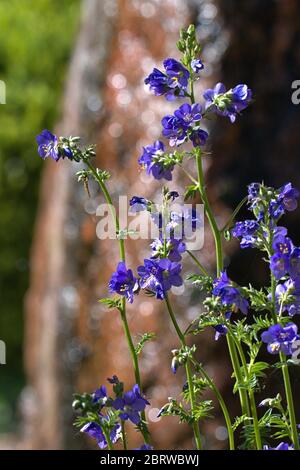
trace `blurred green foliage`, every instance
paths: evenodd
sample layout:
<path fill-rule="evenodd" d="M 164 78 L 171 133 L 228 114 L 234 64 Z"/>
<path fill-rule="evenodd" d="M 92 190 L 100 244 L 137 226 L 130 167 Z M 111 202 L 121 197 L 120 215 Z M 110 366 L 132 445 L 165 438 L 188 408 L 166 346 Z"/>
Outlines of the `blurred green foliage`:
<path fill-rule="evenodd" d="M 23 384 L 22 364 L 23 310 L 23 298 L 28 286 L 28 260 L 38 196 L 39 177 L 42 163 L 36 152 L 35 135 L 44 128 L 52 128 L 59 115 L 60 108 L 59 104 L 64 82 L 66 69 L 68 65 L 78 23 L 80 8 L 80 0 L 0 0 L 0 79 L 6 83 L 6 105 L 0 105 L 0 244 L 1 248 L 0 265 L 0 293 L 1 299 L 0 322 L 0 339 L 5 341 L 7 349 L 7 366 L 0 366 L 0 431 L 7 431 L 13 429 L 13 412 L 17 398 Z"/>

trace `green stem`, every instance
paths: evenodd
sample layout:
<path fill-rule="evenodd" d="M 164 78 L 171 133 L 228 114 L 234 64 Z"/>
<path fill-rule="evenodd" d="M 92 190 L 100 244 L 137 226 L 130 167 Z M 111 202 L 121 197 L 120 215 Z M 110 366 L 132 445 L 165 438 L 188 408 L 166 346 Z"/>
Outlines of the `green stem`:
<path fill-rule="evenodd" d="M 235 449 L 234 438 L 234 433 L 232 428 L 232 424 L 228 409 L 222 396 L 220 392 L 212 380 L 207 374 L 201 365 L 197 363 L 195 366 L 200 373 L 204 376 L 210 387 L 212 389 L 218 400 L 223 413 L 227 428 L 229 441 L 230 450 L 234 450 Z"/>
<path fill-rule="evenodd" d="M 109 450 L 113 450 L 113 446 L 112 441 L 111 441 L 109 432 L 107 432 L 107 431 L 103 429 L 103 426 L 102 428 L 104 435 L 105 438 L 107 442 L 108 448 Z"/>
<path fill-rule="evenodd" d="M 142 394 L 142 387 L 139 366 L 138 359 L 128 324 L 126 312 L 126 301 L 124 297 L 122 297 L 122 301 L 121 318 L 125 334 L 130 352 L 133 364 L 135 380 L 138 385 Z M 110 195 L 107 189 L 105 184 L 99 176 L 97 172 L 91 163 L 86 159 L 82 159 L 88 167 L 92 173 L 95 179 L 98 183 L 101 189 L 109 208 L 112 217 L 115 223 L 116 235 L 120 234 L 120 224 L 119 219 L 117 215 Z M 144 438 L 146 443 L 149 443 L 149 432 L 148 430 L 145 412 L 143 411 L 141 415 L 143 423 L 141 429 Z M 118 237 L 120 256 L 120 260 L 125 262 L 125 248 L 124 239 Z"/>
<path fill-rule="evenodd" d="M 240 367 L 240 363 L 238 358 L 234 340 L 230 332 L 226 335 L 229 352 L 235 376 L 236 381 L 238 384 L 242 384 L 243 380 Z M 238 387 L 239 396 L 241 405 L 242 414 L 247 416 L 247 418 L 251 416 L 249 404 L 246 390 Z"/>
<path fill-rule="evenodd" d="M 295 414 L 294 404 L 292 390 L 289 373 L 286 357 L 281 351 L 279 354 L 282 365 L 283 364 L 281 368 L 284 382 L 285 392 L 287 403 L 290 425 L 292 438 L 295 450 L 300 450 L 296 417 Z M 277 324 L 281 319 L 277 317 L 276 308 L 276 294 L 275 296 L 276 288 L 276 280 L 273 274 L 271 272 L 271 292 L 273 308 L 272 309 L 272 315 L 273 321 Z M 271 249 L 269 249 L 269 256 L 271 256 Z M 270 240 L 270 247 L 272 244 L 272 240 Z"/>
<path fill-rule="evenodd" d="M 203 170 L 202 166 L 201 149 L 197 147 L 196 152 L 196 161 L 198 178 L 199 186 L 199 191 L 202 201 L 204 205 L 206 215 L 208 219 L 214 238 L 216 250 L 217 275 L 219 278 L 221 272 L 223 268 L 223 255 L 222 246 L 221 235 L 214 217 L 206 194 L 204 178 Z"/>
<path fill-rule="evenodd" d="M 206 270 L 196 257 L 192 254 L 192 252 L 188 250 L 186 250 L 186 251 L 193 260 L 200 270 L 205 276 L 209 276 L 208 272 Z"/>
<path fill-rule="evenodd" d="M 248 393 L 253 420 L 253 424 L 257 449 L 258 450 L 262 450 L 262 443 L 260 433 L 259 424 L 255 399 L 254 393 L 252 389 L 248 389 Z M 239 341 L 235 338 L 229 326 L 228 327 L 233 338 L 241 360 L 247 382 L 249 382 L 249 372 L 248 367 L 245 356 L 242 346 Z M 250 412 L 249 414 L 248 416 L 250 416 Z"/>
<path fill-rule="evenodd" d="M 221 229 L 220 232 L 223 233 L 231 224 L 234 220 L 236 216 L 242 207 L 247 201 L 248 200 L 248 196 L 246 196 L 238 205 L 231 215 L 231 216 L 229 219 Z"/>
<path fill-rule="evenodd" d="M 283 364 L 282 367 L 282 372 L 284 380 L 285 392 L 287 401 L 289 417 L 290 421 L 291 431 L 292 438 L 295 450 L 300 450 L 297 423 L 295 413 L 293 397 L 291 385 L 286 356 L 280 351 L 280 359 Z"/>
<path fill-rule="evenodd" d="M 205 184 L 203 170 L 202 166 L 201 149 L 197 147 L 196 152 L 196 161 L 199 187 L 199 192 L 205 209 L 205 213 L 207 217 L 214 237 L 216 252 L 217 278 L 219 277 L 223 267 L 223 255 L 221 235 L 209 203 L 205 188 Z M 228 348 L 236 379 L 241 384 L 241 380 L 240 365 L 235 345 L 233 340 L 230 335 L 226 335 Z M 247 395 L 246 391 L 239 388 L 239 395 L 243 414 L 250 416 L 250 412 Z"/>
<path fill-rule="evenodd" d="M 249 395 L 250 403 L 253 419 L 253 424 L 257 449 L 258 450 L 262 450 L 262 443 L 260 434 L 259 423 L 257 414 L 257 410 L 255 400 L 253 389 L 248 391 Z"/>
<path fill-rule="evenodd" d="M 125 423 L 122 419 L 121 421 L 122 437 L 124 450 L 128 450 L 127 443 L 126 433 L 125 428 Z"/>
<path fill-rule="evenodd" d="M 190 367 L 190 360 L 187 360 L 185 367 L 186 371 L 190 402 L 192 414 L 194 415 L 195 407 L 196 403 L 195 400 L 195 394 L 193 380 Z M 182 346 L 183 347 L 187 346 L 186 345 L 185 337 L 178 324 L 176 318 L 169 300 L 168 296 L 166 295 L 165 299 L 169 315 L 173 324 L 179 339 Z M 200 450 L 202 449 L 200 432 L 198 422 L 193 420 L 193 426 L 192 424 L 196 445 L 197 449 Z"/>

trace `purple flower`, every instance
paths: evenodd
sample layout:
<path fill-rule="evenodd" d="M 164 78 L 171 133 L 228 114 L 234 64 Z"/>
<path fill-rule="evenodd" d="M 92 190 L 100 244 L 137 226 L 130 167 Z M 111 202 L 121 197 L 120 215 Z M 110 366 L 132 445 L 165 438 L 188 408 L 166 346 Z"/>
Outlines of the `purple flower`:
<path fill-rule="evenodd" d="M 193 59 L 191 62 L 191 67 L 193 71 L 193 72 L 198 73 L 205 67 L 200 59 Z"/>
<path fill-rule="evenodd" d="M 186 247 L 185 243 L 181 240 L 176 239 L 172 237 L 166 240 L 162 238 L 155 239 L 151 244 L 152 252 L 151 259 L 155 259 L 163 257 L 167 257 L 171 262 L 177 262 L 181 261 L 182 257 L 181 255 L 186 251 Z"/>
<path fill-rule="evenodd" d="M 114 376 L 110 378 L 107 378 L 107 381 L 111 384 L 119 384 L 120 382 L 117 376 L 116 375 L 112 375 Z"/>
<path fill-rule="evenodd" d="M 273 325 L 266 331 L 262 333 L 261 338 L 263 342 L 268 344 L 267 348 L 269 353 L 273 354 L 277 354 L 281 351 L 286 355 L 291 355 L 293 342 L 298 338 L 297 331 L 297 327 L 294 323 L 289 323 L 284 327 L 280 324 Z"/>
<path fill-rule="evenodd" d="M 282 442 L 280 443 L 279 443 L 277 447 L 274 447 L 274 448 L 267 445 L 265 445 L 263 446 L 263 450 L 272 450 L 281 451 L 294 450 L 294 448 L 293 446 L 288 444 L 289 443 Z"/>
<path fill-rule="evenodd" d="M 207 89 L 203 94 L 206 101 L 206 108 L 207 110 L 215 112 L 220 115 L 229 117 L 230 121 L 233 123 L 240 112 L 248 106 L 252 97 L 252 93 L 250 89 L 244 84 L 240 84 L 226 92 L 226 89 L 223 83 L 219 83 L 212 89 Z"/>
<path fill-rule="evenodd" d="M 200 121 L 202 117 L 202 108 L 200 104 L 195 104 L 197 103 L 190 105 L 189 103 L 185 103 L 178 108 L 174 113 L 174 114 L 178 119 L 182 121 L 188 125 L 192 124 L 194 122 Z"/>
<path fill-rule="evenodd" d="M 145 80 L 145 84 L 149 86 L 150 90 L 157 96 L 165 95 L 167 100 L 174 100 L 178 96 L 184 96 L 188 85 L 188 81 L 190 74 L 189 72 L 181 63 L 174 59 L 168 58 L 163 63 L 165 70 L 165 74 L 156 68 L 155 67 L 153 71 Z"/>
<path fill-rule="evenodd" d="M 289 238 L 285 236 L 287 230 L 277 230 L 274 237 L 273 242 L 273 247 L 274 253 L 270 259 L 270 267 L 276 279 L 279 279 L 285 275 L 290 269 L 290 257 L 293 250 L 293 246 L 292 242 Z"/>
<path fill-rule="evenodd" d="M 107 391 L 106 387 L 102 385 L 93 393 L 93 403 L 99 403 L 103 406 L 104 406 L 107 400 Z"/>
<path fill-rule="evenodd" d="M 292 251 L 289 262 L 289 273 L 291 277 L 295 280 L 296 280 L 299 278 L 300 274 L 300 249 L 299 247 L 295 247 Z"/>
<path fill-rule="evenodd" d="M 167 259 L 153 260 L 144 259 L 144 266 L 139 266 L 137 270 L 140 277 L 140 287 L 152 291 L 156 294 L 156 299 L 164 299 L 167 291 L 171 289 L 172 286 L 181 286 L 183 282 L 180 274 L 182 267 L 179 263 L 173 262 Z"/>
<path fill-rule="evenodd" d="M 202 109 L 200 104 L 195 104 L 191 105 L 188 103 L 184 103 L 181 107 L 174 112 L 174 115 L 169 115 L 165 116 L 162 120 L 163 130 L 162 132 L 165 137 L 169 139 L 169 142 L 171 146 L 177 145 L 178 146 L 182 144 L 188 137 L 188 133 L 192 133 L 193 137 L 193 142 L 196 141 L 197 132 L 201 131 L 199 138 L 201 137 L 202 141 L 205 143 L 208 134 L 204 131 L 197 128 L 193 131 L 192 124 L 197 122 L 201 120 L 202 116 Z"/>
<path fill-rule="evenodd" d="M 232 283 L 228 277 L 226 272 L 224 270 L 219 278 L 214 281 L 213 286 L 212 294 L 218 297 L 220 297 L 221 303 L 227 306 L 231 306 L 234 311 L 240 310 L 243 314 L 247 315 L 248 311 L 249 304 L 247 300 L 243 297 L 240 291 L 237 287 L 234 287 Z"/>
<path fill-rule="evenodd" d="M 260 226 L 257 221 L 251 220 L 246 220 L 242 222 L 237 222 L 231 232 L 233 236 L 237 238 L 241 238 L 240 243 L 241 248 L 243 248 L 254 247 L 257 240 L 256 232 L 257 232 L 260 227 Z"/>
<path fill-rule="evenodd" d="M 179 193 L 176 191 L 169 191 L 167 195 L 168 200 L 170 201 L 174 201 L 175 199 L 179 197 Z"/>
<path fill-rule="evenodd" d="M 163 136 L 169 139 L 170 146 L 178 146 L 182 144 L 186 140 L 187 136 L 188 124 L 174 115 L 166 115 L 162 120 L 163 131 L 162 132 Z"/>
<path fill-rule="evenodd" d="M 40 156 L 44 159 L 48 157 L 50 157 L 56 161 L 60 160 L 60 155 L 58 147 L 58 140 L 57 136 L 53 134 L 48 130 L 43 130 L 36 138 L 36 139 L 38 146 L 38 152 Z"/>
<path fill-rule="evenodd" d="M 144 411 L 145 407 L 150 404 L 146 399 L 141 396 L 139 387 L 136 383 L 131 391 L 126 392 L 122 397 L 118 397 L 114 400 L 113 405 L 114 408 L 121 411 L 120 416 L 121 420 L 129 420 L 137 426 L 141 421 L 140 412 Z"/>
<path fill-rule="evenodd" d="M 144 147 L 144 151 L 138 162 L 141 166 L 145 168 L 148 175 L 152 174 L 154 178 L 159 180 L 163 178 L 167 180 L 172 180 L 172 170 L 174 169 L 174 165 L 165 165 L 163 159 L 164 154 L 165 150 L 164 144 L 160 141 L 155 141 L 153 145 L 151 145 Z"/>
<path fill-rule="evenodd" d="M 220 324 L 214 326 L 215 332 L 215 340 L 217 341 L 222 335 L 226 335 L 228 331 L 228 327 L 227 329 L 226 325 Z"/>
<path fill-rule="evenodd" d="M 248 187 L 248 191 L 249 201 L 251 201 L 256 198 L 258 197 L 260 189 L 260 183 L 253 182 L 255 183 L 251 183 Z"/>
<path fill-rule="evenodd" d="M 142 451 L 153 450 L 153 447 L 151 445 L 147 444 L 143 444 L 141 447 L 133 449 L 137 451 Z"/>
<path fill-rule="evenodd" d="M 149 201 L 143 197 L 133 196 L 130 200 L 129 204 L 132 211 L 135 212 L 140 212 L 148 209 Z"/>
<path fill-rule="evenodd" d="M 205 145 L 209 135 L 208 134 L 206 131 L 197 127 L 194 127 L 190 135 L 190 139 L 192 142 L 194 147 L 203 146 Z"/>
<path fill-rule="evenodd" d="M 144 81 L 146 85 L 149 85 L 150 90 L 157 96 L 165 95 L 170 92 L 170 88 L 168 84 L 168 77 L 162 72 L 158 69 L 154 68 L 152 72 Z"/>
<path fill-rule="evenodd" d="M 293 187 L 291 183 L 287 183 L 281 188 L 280 189 L 280 193 L 278 197 L 278 198 L 282 205 L 284 209 L 288 211 L 292 211 L 296 209 L 297 207 L 297 200 L 300 196 L 300 193 L 298 189 L 294 188 Z"/>
<path fill-rule="evenodd" d="M 131 304 L 133 301 L 133 297 L 139 290 L 139 285 L 137 279 L 134 277 L 131 269 L 127 270 L 126 266 L 124 262 L 119 262 L 117 268 L 116 272 L 113 274 L 109 283 L 109 287 L 111 292 L 115 292 L 121 295 L 126 297 L 126 298 Z"/>
<path fill-rule="evenodd" d="M 84 432 L 97 441 L 98 446 L 102 449 L 106 448 L 107 446 L 108 445 L 102 429 L 100 425 L 99 424 L 94 422 L 90 422 L 83 426 L 79 431 Z M 110 437 L 111 441 L 113 444 L 117 442 L 120 437 L 121 433 L 121 428 L 120 424 L 116 424 L 110 433 Z"/>
<path fill-rule="evenodd" d="M 289 316 L 293 316 L 300 313 L 300 282 L 299 278 L 294 281 L 290 279 L 283 283 L 276 286 L 275 294 L 276 300 L 277 311 L 287 312 Z M 291 297 L 290 300 L 286 297 Z"/>

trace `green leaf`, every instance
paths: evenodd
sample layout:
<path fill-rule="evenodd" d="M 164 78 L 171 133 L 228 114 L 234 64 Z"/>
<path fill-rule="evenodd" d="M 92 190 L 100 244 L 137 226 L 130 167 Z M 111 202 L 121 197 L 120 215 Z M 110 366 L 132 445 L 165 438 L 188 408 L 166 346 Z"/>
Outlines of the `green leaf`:
<path fill-rule="evenodd" d="M 141 352 L 145 344 L 149 341 L 150 341 L 156 337 L 155 333 L 149 332 L 151 333 L 147 333 L 143 334 L 140 340 L 136 346 L 135 349 L 136 354 L 139 355 Z"/>
<path fill-rule="evenodd" d="M 236 417 L 234 422 L 232 426 L 233 431 L 234 431 L 242 424 L 247 420 L 250 418 L 245 414 L 244 415 L 237 417 Z"/>
<path fill-rule="evenodd" d="M 119 298 L 104 298 L 99 300 L 100 303 L 104 304 L 110 309 L 116 308 L 117 309 L 120 311 L 122 311 L 122 300 Z"/>

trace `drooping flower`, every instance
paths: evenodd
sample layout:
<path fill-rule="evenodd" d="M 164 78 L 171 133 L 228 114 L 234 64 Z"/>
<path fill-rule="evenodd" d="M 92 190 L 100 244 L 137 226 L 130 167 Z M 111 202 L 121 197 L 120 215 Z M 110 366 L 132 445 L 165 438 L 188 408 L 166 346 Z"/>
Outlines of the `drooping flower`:
<path fill-rule="evenodd" d="M 129 203 L 130 207 L 133 212 L 140 212 L 146 210 L 147 210 L 150 201 L 149 201 L 143 197 L 135 196 L 134 196 L 130 199 Z"/>
<path fill-rule="evenodd" d="M 300 194 L 299 190 L 293 187 L 291 183 L 286 183 L 281 189 L 280 187 L 280 192 L 278 198 L 284 209 L 288 211 L 292 211 L 296 209 L 298 204 L 297 205 L 297 200 L 300 196 Z"/>
<path fill-rule="evenodd" d="M 103 385 L 102 384 L 93 394 L 93 403 L 98 403 L 104 406 L 107 401 L 107 390 L 105 386 Z"/>
<path fill-rule="evenodd" d="M 141 395 L 139 386 L 136 384 L 133 389 L 129 391 L 124 393 L 122 397 L 117 397 L 113 402 L 112 406 L 117 410 L 121 410 L 120 417 L 123 420 L 129 420 L 136 425 L 140 424 L 141 418 L 140 414 L 150 403 Z"/>
<path fill-rule="evenodd" d="M 286 281 L 282 284 L 278 284 L 275 291 L 276 303 L 278 314 L 281 310 L 281 312 L 287 312 L 289 316 L 293 316 L 300 313 L 300 282 L 299 278 L 294 281 L 290 279 Z"/>
<path fill-rule="evenodd" d="M 131 303 L 133 302 L 133 298 L 134 294 L 138 293 L 139 289 L 139 285 L 137 279 L 133 275 L 131 268 L 127 270 L 126 266 L 124 262 L 119 262 L 117 268 L 116 272 L 114 272 L 110 280 L 109 285 L 110 291 L 118 293 L 120 295 L 125 296 L 127 300 Z"/>
<path fill-rule="evenodd" d="M 144 259 L 144 266 L 139 266 L 137 270 L 140 277 L 140 285 L 142 289 L 147 289 L 155 293 L 157 299 L 164 299 L 167 291 L 171 289 L 172 286 L 181 286 L 183 282 L 180 273 L 182 268 L 181 264 L 167 260 L 169 259 L 152 260 Z"/>
<path fill-rule="evenodd" d="M 98 445 L 101 449 L 105 449 L 108 445 L 105 436 L 101 427 L 98 423 L 92 422 L 90 422 L 83 426 L 80 430 L 80 431 L 85 433 L 89 435 L 90 437 L 96 440 Z M 116 424 L 112 430 L 110 432 L 110 439 L 113 444 L 117 442 L 121 435 L 121 428 L 120 424 Z M 105 417 L 101 418 L 105 420 Z"/>
<path fill-rule="evenodd" d="M 57 136 L 53 134 L 48 130 L 43 130 L 36 138 L 36 139 L 38 146 L 38 152 L 40 156 L 44 159 L 50 156 L 53 160 L 57 161 L 59 160 L 61 156 L 59 152 L 58 145 L 58 140 Z"/>
<path fill-rule="evenodd" d="M 215 340 L 217 341 L 220 337 L 221 336 L 226 335 L 228 331 L 228 329 L 225 324 L 214 325 L 215 333 Z"/>
<path fill-rule="evenodd" d="M 107 381 L 111 384 L 118 384 L 120 383 L 119 378 L 115 375 L 114 374 L 111 378 L 107 378 Z"/>
<path fill-rule="evenodd" d="M 284 327 L 280 324 L 273 325 L 266 331 L 262 333 L 261 338 L 263 342 L 268 344 L 267 348 L 269 353 L 273 354 L 277 354 L 281 351 L 286 355 L 292 355 L 292 346 L 294 341 L 297 340 L 298 336 L 297 332 L 298 330 L 296 325 L 292 323 L 289 323 Z"/>
<path fill-rule="evenodd" d="M 231 306 L 234 311 L 240 310 L 243 314 L 247 315 L 248 311 L 249 304 L 247 300 L 242 295 L 240 291 L 237 287 L 233 286 L 232 281 L 228 277 L 225 271 L 220 274 L 222 275 L 214 281 L 213 286 L 212 294 L 220 298 L 222 304 L 226 306 Z"/>
<path fill-rule="evenodd" d="M 259 194 L 260 186 L 261 186 L 260 183 L 257 183 L 255 182 L 248 185 L 248 198 L 250 202 L 254 200 L 253 199 L 257 198 Z"/>
<path fill-rule="evenodd" d="M 213 89 L 207 89 L 203 94 L 206 101 L 206 109 L 210 111 L 215 112 L 220 115 L 229 117 L 230 121 L 233 123 L 240 112 L 247 107 L 250 102 L 252 97 L 252 93 L 250 89 L 245 84 L 241 84 L 227 91 L 223 83 L 218 83 Z"/>
<path fill-rule="evenodd" d="M 191 62 L 191 67 L 194 73 L 199 73 L 202 69 L 203 71 L 204 65 L 200 59 L 193 59 Z"/>
<path fill-rule="evenodd" d="M 260 227 L 260 225 L 254 220 L 246 220 L 241 222 L 237 222 L 231 232 L 234 237 L 241 238 L 240 243 L 241 248 L 254 247 L 257 240 L 256 234 Z"/>
<path fill-rule="evenodd" d="M 294 450 L 294 447 L 288 443 L 282 442 L 275 447 L 271 447 L 267 445 L 265 445 L 263 446 L 263 450 L 268 450 L 283 451 Z"/>
<path fill-rule="evenodd" d="M 153 447 L 151 445 L 144 443 L 141 447 L 133 449 L 134 450 L 138 451 L 142 451 L 153 450 Z"/>
<path fill-rule="evenodd" d="M 152 172 L 153 177 L 159 180 L 163 178 L 169 181 L 172 180 L 172 172 L 175 166 L 171 164 L 165 164 L 163 157 L 165 152 L 164 144 L 160 141 L 155 141 L 153 145 L 150 145 L 143 148 L 143 153 L 138 161 L 141 166 L 146 169 L 146 172 L 149 176 Z"/>
<path fill-rule="evenodd" d="M 204 146 L 205 145 L 209 135 L 206 131 L 198 127 L 194 127 L 190 134 L 190 139 L 192 142 L 194 147 Z"/>
<path fill-rule="evenodd" d="M 159 69 L 155 68 L 151 74 L 145 79 L 145 84 L 149 86 L 150 90 L 157 96 L 165 95 L 166 99 L 170 101 L 174 100 L 178 96 L 184 96 L 188 85 L 188 80 L 190 76 L 189 72 L 181 63 L 174 59 L 168 57 L 163 63 L 165 69 L 165 73 L 161 72 Z"/>

